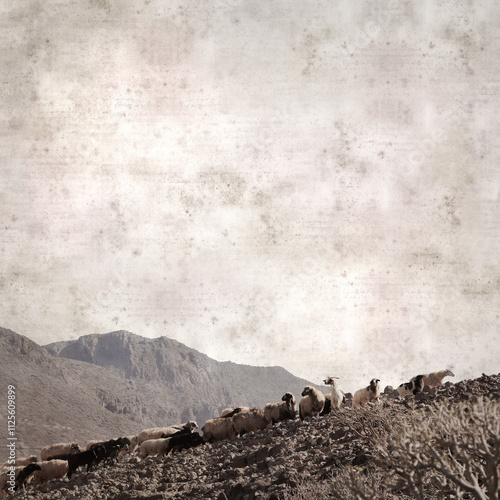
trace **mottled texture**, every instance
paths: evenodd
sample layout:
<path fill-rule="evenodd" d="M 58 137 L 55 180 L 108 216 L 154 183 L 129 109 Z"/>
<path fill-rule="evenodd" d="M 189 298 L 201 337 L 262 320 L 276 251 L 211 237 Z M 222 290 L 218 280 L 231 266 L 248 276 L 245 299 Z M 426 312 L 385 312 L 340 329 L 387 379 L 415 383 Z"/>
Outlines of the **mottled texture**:
<path fill-rule="evenodd" d="M 212 2 L 141 0 L 22 1 L 4 0 L 0 6 L 1 63 L 0 220 L 1 233 L 0 314 L 2 324 L 42 344 L 122 328 L 149 337 L 167 335 L 217 359 L 257 365 L 279 365 L 317 384 L 334 368 L 346 390 L 355 390 L 376 374 L 386 384 L 448 365 L 460 379 L 499 369 L 500 343 L 498 338 L 500 229 L 498 188 L 499 172 L 499 3 L 462 0 L 411 1 L 399 0 L 293 2 L 289 0 L 216 0 Z"/>

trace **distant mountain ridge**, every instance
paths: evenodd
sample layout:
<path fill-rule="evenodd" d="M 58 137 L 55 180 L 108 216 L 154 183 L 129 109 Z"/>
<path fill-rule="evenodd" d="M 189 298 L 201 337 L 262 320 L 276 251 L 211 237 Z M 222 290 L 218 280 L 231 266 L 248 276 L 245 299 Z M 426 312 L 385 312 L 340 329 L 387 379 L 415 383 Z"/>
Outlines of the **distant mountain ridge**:
<path fill-rule="evenodd" d="M 279 401 L 286 391 L 292 392 L 298 401 L 304 385 L 312 385 L 307 381 L 294 376 L 281 367 L 257 367 L 217 361 L 174 340 L 163 337 L 151 339 L 123 331 L 83 336 L 76 340 L 53 343 L 44 347 L 10 330 L 0 328 L 0 378 L 7 383 L 13 383 L 17 389 L 17 410 L 20 456 L 29 453 L 38 454 L 42 446 L 52 443 L 73 440 L 83 445 L 90 440 L 133 434 L 147 427 L 172 424 L 194 419 L 201 425 L 209 418 L 217 416 L 224 407 L 243 405 L 262 408 L 267 402 Z M 322 391 L 328 392 L 326 385 Z M 0 460 L 4 458 L 1 451 Z"/>
<path fill-rule="evenodd" d="M 94 364 L 110 370 L 124 378 L 144 382 L 159 382 L 173 393 L 183 397 L 192 396 L 195 400 L 203 397 L 206 404 L 208 397 L 216 406 L 225 406 L 239 404 L 260 406 L 271 400 L 280 400 L 282 395 L 288 390 L 297 394 L 309 382 L 294 376 L 281 367 L 257 367 L 229 362 L 218 362 L 199 352 L 167 337 L 147 338 L 124 331 L 117 331 L 104 334 L 82 336 L 76 340 L 49 344 L 44 347 L 54 356 L 72 359 Z M 194 410 L 193 415 L 201 412 Z M 212 418 L 213 413 L 206 417 Z"/>

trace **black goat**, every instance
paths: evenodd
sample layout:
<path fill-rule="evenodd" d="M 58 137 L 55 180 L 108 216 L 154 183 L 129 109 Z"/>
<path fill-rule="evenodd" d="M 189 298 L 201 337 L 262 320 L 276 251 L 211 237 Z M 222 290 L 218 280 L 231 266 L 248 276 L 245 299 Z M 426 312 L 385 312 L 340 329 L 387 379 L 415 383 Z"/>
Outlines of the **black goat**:
<path fill-rule="evenodd" d="M 104 453 L 99 459 L 96 463 L 100 463 L 103 459 L 107 463 L 112 463 L 117 461 L 118 453 L 123 448 L 132 445 L 129 439 L 125 437 L 121 437 L 117 439 L 112 439 L 108 441 L 95 444 L 88 449 L 91 450 L 98 446 L 104 447 Z"/>
<path fill-rule="evenodd" d="M 16 491 L 20 488 L 24 488 L 26 479 L 35 471 L 37 470 L 41 470 L 41 466 L 35 463 L 32 463 L 23 468 L 18 474 L 15 481 L 15 491 Z"/>
<path fill-rule="evenodd" d="M 170 451 L 175 452 L 179 452 L 184 449 L 193 448 L 205 442 L 198 432 L 194 432 L 192 433 L 174 436 L 169 439 L 168 445 L 165 454 L 166 456 Z"/>
<path fill-rule="evenodd" d="M 106 449 L 101 445 L 96 445 L 96 446 L 86 451 L 73 454 L 68 457 L 68 470 L 67 475 L 68 479 L 71 479 L 71 475 L 81 466 L 87 465 L 87 473 L 91 470 L 93 465 L 97 464 L 104 458 L 106 453 Z"/>

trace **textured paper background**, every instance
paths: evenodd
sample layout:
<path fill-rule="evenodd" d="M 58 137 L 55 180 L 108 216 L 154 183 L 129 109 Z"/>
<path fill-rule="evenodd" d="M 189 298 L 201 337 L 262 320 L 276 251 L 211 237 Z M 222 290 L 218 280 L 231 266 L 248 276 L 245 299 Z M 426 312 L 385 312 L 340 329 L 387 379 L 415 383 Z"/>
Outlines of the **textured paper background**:
<path fill-rule="evenodd" d="M 311 2 L 228 0 L 211 2 L 86 0 L 2 1 L 0 5 L 1 65 L 1 294 L 0 315 L 2 325 L 41 343 L 121 329 L 148 336 L 167 335 L 218 359 L 242 363 L 279 365 L 318 384 L 327 374 L 340 376 L 344 388 L 352 391 L 376 375 L 383 385 L 401 383 L 417 373 L 451 367 L 459 378 L 500 372 L 499 310 L 499 265 L 498 128 L 499 8 L 497 2 L 380 0 Z"/>

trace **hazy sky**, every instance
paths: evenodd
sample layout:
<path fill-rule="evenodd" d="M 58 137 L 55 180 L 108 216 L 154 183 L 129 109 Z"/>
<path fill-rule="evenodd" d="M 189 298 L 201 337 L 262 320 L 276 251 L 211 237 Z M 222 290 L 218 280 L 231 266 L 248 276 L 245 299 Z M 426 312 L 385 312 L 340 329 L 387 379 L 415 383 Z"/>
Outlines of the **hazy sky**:
<path fill-rule="evenodd" d="M 396 385 L 421 372 L 452 367 L 458 379 L 500 372 L 499 301 L 500 286 L 499 125 L 500 8 L 496 2 L 394 0 L 305 2 L 278 0 L 159 1 L 86 0 L 1 1 L 0 34 L 2 45 L 0 173 L 1 246 L 0 314 L 1 324 L 42 344 L 121 329 L 145 336 L 170 336 L 218 360 L 260 365 L 279 365 L 318 384 L 327 375 L 339 375 L 343 389 L 355 390 L 377 376 L 383 385 Z"/>

